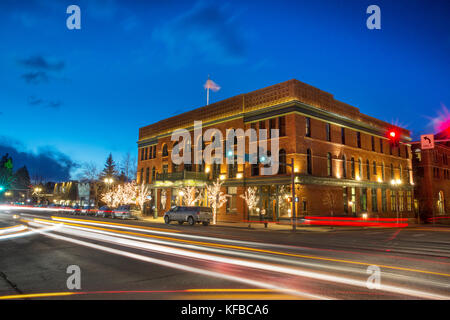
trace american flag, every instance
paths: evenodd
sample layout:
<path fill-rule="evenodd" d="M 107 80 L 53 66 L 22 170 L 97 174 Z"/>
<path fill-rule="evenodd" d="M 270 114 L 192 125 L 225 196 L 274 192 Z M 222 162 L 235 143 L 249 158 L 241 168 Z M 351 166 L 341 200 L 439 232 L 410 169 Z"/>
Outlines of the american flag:
<path fill-rule="evenodd" d="M 209 89 L 215 92 L 216 92 L 222 88 L 213 81 L 209 79 L 208 79 L 204 85 L 205 90 L 206 89 Z"/>

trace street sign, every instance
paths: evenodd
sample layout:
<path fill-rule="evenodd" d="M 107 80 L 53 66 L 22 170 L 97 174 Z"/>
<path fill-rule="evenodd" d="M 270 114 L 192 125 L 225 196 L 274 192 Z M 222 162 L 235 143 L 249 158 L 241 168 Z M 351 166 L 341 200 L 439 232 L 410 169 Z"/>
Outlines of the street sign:
<path fill-rule="evenodd" d="M 434 147 L 434 135 L 432 134 L 428 134 L 426 135 L 421 135 L 421 149 L 424 150 L 429 149 L 433 149 Z"/>

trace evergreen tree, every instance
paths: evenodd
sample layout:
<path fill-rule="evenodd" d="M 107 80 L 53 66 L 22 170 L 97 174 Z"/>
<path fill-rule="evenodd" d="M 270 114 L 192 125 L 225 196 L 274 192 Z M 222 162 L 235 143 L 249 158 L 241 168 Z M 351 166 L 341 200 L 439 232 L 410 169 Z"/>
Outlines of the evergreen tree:
<path fill-rule="evenodd" d="M 12 159 L 9 155 L 7 152 L 2 158 L 0 162 L 0 185 L 4 191 L 5 190 L 10 189 L 15 179 L 14 175 L 13 174 L 13 166 Z"/>
<path fill-rule="evenodd" d="M 110 153 L 106 161 L 105 166 L 101 174 L 101 179 L 108 177 L 109 178 L 116 178 L 117 174 L 118 174 L 116 168 L 116 164 L 112 157 L 112 154 Z"/>
<path fill-rule="evenodd" d="M 29 173 L 25 165 L 16 171 L 14 175 L 15 177 L 14 188 L 19 189 L 28 189 L 31 183 Z"/>

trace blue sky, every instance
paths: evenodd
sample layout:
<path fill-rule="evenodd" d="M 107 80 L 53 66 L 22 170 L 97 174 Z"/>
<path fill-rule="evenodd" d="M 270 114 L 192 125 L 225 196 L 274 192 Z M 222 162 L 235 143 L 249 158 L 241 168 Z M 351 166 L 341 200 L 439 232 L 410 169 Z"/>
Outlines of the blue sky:
<path fill-rule="evenodd" d="M 22 1 L 2 0 L 0 6 L 0 143 L 35 155 L 52 150 L 76 163 L 94 161 L 101 167 L 110 151 L 117 160 L 128 151 L 135 154 L 138 128 L 176 114 L 204 105 L 206 100 L 203 85 L 208 75 L 221 86 L 221 90 L 212 94 L 211 100 L 216 101 L 294 78 L 331 93 L 338 99 L 360 108 L 363 113 L 404 126 L 412 131 L 414 136 L 434 130 L 428 124 L 444 106 L 450 107 L 450 5 L 448 1 L 351 1 L 138 1 L 88 0 L 54 1 L 46 0 Z M 67 30 L 66 25 L 66 7 L 76 3 L 81 9 L 81 30 Z M 366 25 L 366 7 L 376 3 L 381 9 L 381 30 L 367 30 Z"/>

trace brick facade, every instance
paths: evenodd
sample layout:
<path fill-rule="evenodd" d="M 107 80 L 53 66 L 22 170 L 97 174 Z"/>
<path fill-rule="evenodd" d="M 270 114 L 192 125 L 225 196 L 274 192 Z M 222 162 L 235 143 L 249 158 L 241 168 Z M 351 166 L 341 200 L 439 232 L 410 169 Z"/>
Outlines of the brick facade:
<path fill-rule="evenodd" d="M 413 159 L 414 173 L 416 186 L 415 191 L 415 197 L 416 201 L 415 206 L 423 222 L 431 222 L 434 217 L 436 221 L 441 222 L 442 217 L 449 215 L 450 211 L 450 142 L 442 143 L 437 142 L 434 149 L 421 150 L 420 143 L 414 143 L 412 147 L 414 155 Z M 445 135 L 435 135 L 435 140 L 444 139 Z"/>
<path fill-rule="evenodd" d="M 279 84 L 237 96 L 166 119 L 139 129 L 139 156 L 137 181 L 150 184 L 154 190 L 153 205 L 160 216 L 173 205 L 181 202 L 179 197 L 170 202 L 172 195 L 177 195 L 177 188 L 187 184 L 196 185 L 200 189 L 212 181 L 214 172 L 210 165 L 200 169 L 197 164 L 189 168 L 182 165 L 174 168 L 170 159 L 172 147 L 171 133 L 178 128 L 184 128 L 190 131 L 193 139 L 193 121 L 203 121 L 203 130 L 210 128 L 219 129 L 225 138 L 226 129 L 237 128 L 247 129 L 253 127 L 257 129 L 263 124 L 267 130 L 271 124 L 286 134 L 279 138 L 280 149 L 285 151 L 287 163 L 294 159 L 297 202 L 296 207 L 299 216 L 311 215 L 330 216 L 358 216 L 364 213 L 374 217 L 395 217 L 398 210 L 402 217 L 414 217 L 413 204 L 410 134 L 408 130 L 396 127 L 401 136 L 401 145 L 392 149 L 385 134 L 393 125 L 360 113 L 359 109 L 336 100 L 330 94 L 296 80 L 290 80 Z M 287 197 L 290 192 L 291 170 L 289 166 L 274 176 L 252 175 L 252 164 L 246 163 L 237 167 L 237 172 L 242 174 L 242 178 L 230 177 L 226 163 L 221 165 L 220 174 L 225 176 L 223 191 L 237 193 L 227 206 L 223 205 L 218 215 L 218 221 L 237 221 L 259 219 L 260 212 L 266 212 L 266 218 L 271 220 L 290 219 L 292 204 Z M 258 209 L 250 213 L 244 201 L 240 196 L 250 186 L 257 187 L 260 199 Z M 160 201 L 162 188 L 166 190 L 167 197 L 166 206 L 162 209 Z M 401 180 L 401 185 L 395 188 L 390 183 L 392 179 Z M 308 120 L 310 135 L 305 134 Z M 162 156 L 166 144 L 168 156 Z M 165 169 L 168 175 L 160 175 Z M 393 169 L 391 177 L 391 164 Z"/>

